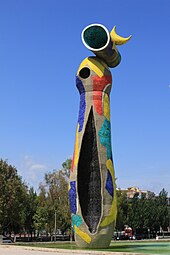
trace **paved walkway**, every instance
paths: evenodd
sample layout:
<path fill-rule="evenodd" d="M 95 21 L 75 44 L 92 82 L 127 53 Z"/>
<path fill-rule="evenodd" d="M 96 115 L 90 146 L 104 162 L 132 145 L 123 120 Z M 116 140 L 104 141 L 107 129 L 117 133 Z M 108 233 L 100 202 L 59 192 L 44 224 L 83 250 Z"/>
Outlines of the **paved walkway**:
<path fill-rule="evenodd" d="M 20 246 L 8 245 L 0 245 L 0 255 L 76 255 L 81 254 L 86 255 L 90 254 L 99 255 L 140 255 L 138 254 L 140 253 L 135 253 L 117 252 L 112 252 L 96 251 L 78 250 L 68 250 L 60 249 L 44 248 Z M 148 254 L 139 254 L 141 255 L 146 255 Z"/>
<path fill-rule="evenodd" d="M 69 253 L 58 252 L 53 249 L 51 249 L 53 251 L 50 251 L 50 249 L 46 250 L 47 249 L 42 248 L 42 249 L 40 248 L 36 249 L 38 248 L 24 247 L 19 247 L 11 245 L 7 246 L 8 245 L 1 245 L 0 248 L 0 255 L 48 255 L 50 252 L 50 255 L 68 255 Z M 71 252 L 70 255 L 72 254 Z"/>

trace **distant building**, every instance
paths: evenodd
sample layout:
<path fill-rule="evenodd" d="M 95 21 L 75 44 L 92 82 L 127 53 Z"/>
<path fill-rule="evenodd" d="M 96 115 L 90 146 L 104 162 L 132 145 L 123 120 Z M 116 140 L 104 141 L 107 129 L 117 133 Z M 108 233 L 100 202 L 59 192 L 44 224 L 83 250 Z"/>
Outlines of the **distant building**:
<path fill-rule="evenodd" d="M 139 197 L 145 196 L 148 200 L 149 197 L 153 197 L 155 196 L 154 192 L 149 191 L 145 190 L 141 190 L 137 187 L 130 187 L 126 189 L 121 189 L 121 191 L 126 193 L 127 194 L 127 198 L 130 199 L 132 199 L 136 193 L 137 193 Z"/>

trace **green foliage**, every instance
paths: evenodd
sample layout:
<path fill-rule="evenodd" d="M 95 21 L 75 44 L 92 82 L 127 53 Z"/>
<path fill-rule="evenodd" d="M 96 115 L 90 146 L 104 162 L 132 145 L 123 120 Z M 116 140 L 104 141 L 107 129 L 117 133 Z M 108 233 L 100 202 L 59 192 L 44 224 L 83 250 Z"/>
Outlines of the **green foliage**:
<path fill-rule="evenodd" d="M 8 164 L 7 161 L 0 160 L 0 230 L 2 232 L 10 233 L 15 232 L 13 233 L 27 232 L 31 234 L 36 230 L 40 233 L 45 230 L 48 233 L 54 233 L 54 212 L 56 212 L 56 218 L 57 228 L 63 232 L 70 227 L 70 216 L 68 198 L 68 182 L 69 170 L 71 167 L 71 160 L 67 159 L 63 164 L 63 169 L 45 174 L 44 182 L 40 184 L 40 192 L 38 196 L 32 187 L 29 189 L 24 183 L 21 178 L 17 173 L 16 168 Z"/>
<path fill-rule="evenodd" d="M 121 190 L 117 190 L 117 214 L 116 229 L 121 230 L 123 230 L 125 224 L 126 226 L 127 224 L 127 218 L 128 206 L 128 202 L 127 197 L 125 192 L 121 192 Z"/>
<path fill-rule="evenodd" d="M 37 195 L 33 188 L 34 187 L 31 187 L 27 194 L 27 197 L 25 203 L 25 215 L 26 215 L 25 219 L 24 230 L 27 230 L 31 235 L 32 238 L 32 233 L 35 229 L 34 224 L 34 218 L 33 218 L 36 212 L 37 206 Z"/>
<path fill-rule="evenodd" d="M 38 233 L 43 231 L 44 230 L 45 230 L 47 224 L 48 216 L 48 211 L 46 207 L 42 207 L 41 206 L 37 207 L 37 208 L 36 212 L 33 217 L 35 227 L 38 231 Z"/>
<path fill-rule="evenodd" d="M 158 196 L 156 201 L 157 203 L 158 220 L 159 224 L 164 231 L 166 229 L 168 224 L 169 224 L 169 221 L 170 217 L 167 205 L 167 195 L 168 193 L 164 190 L 166 189 L 162 189 Z"/>
<path fill-rule="evenodd" d="M 33 188 L 28 189 L 28 188 L 17 173 L 17 169 L 14 167 L 8 164 L 8 162 L 1 159 L 0 162 L 0 232 L 14 233 L 25 232 L 25 231 L 31 234 L 36 230 L 41 234 L 43 230 L 50 234 L 54 233 L 55 223 L 56 223 L 56 228 L 61 230 L 63 234 L 67 229 L 71 229 L 71 223 L 68 196 L 68 181 L 72 160 L 68 158 L 62 165 L 62 169 L 53 171 L 45 174 L 44 180 L 40 185 L 39 190 L 39 194 L 37 195 Z M 146 199 L 145 196 L 139 197 L 137 193 L 132 199 L 127 199 L 126 194 L 127 193 L 117 190 L 117 210 L 118 208 L 116 230 L 123 230 L 125 225 L 128 225 L 134 229 L 142 229 L 146 228 L 151 230 L 158 231 L 161 229 L 166 230 L 169 224 L 170 215 L 170 211 L 167 205 L 167 193 L 163 188 L 158 196 L 151 196 Z M 55 220 L 55 214 L 56 216 L 56 221 Z"/>
<path fill-rule="evenodd" d="M 8 165 L 7 161 L 0 160 L 0 214 L 0 222 L 1 230 L 2 232 L 6 231 L 11 232 L 19 232 L 21 229 L 24 223 L 26 218 L 25 211 L 25 202 L 27 199 L 27 189 L 26 185 L 22 182 L 22 180 L 20 176 L 18 176 L 16 168 L 10 165 Z"/>
<path fill-rule="evenodd" d="M 40 226 L 45 229 L 46 226 L 46 231 L 51 234 L 54 233 L 55 229 L 55 213 L 56 215 L 56 228 L 61 230 L 63 233 L 68 229 L 70 228 L 70 223 L 71 223 L 69 207 L 68 196 L 68 179 L 69 173 L 71 166 L 71 159 L 67 159 L 62 165 L 63 169 L 59 170 L 55 170 L 52 172 L 46 173 L 44 178 L 44 182 L 40 184 L 40 192 L 38 198 L 38 207 L 36 213 L 36 218 L 34 217 L 35 222 L 35 226 L 38 231 L 43 230 L 38 226 Z M 46 211 L 46 217 L 43 219 L 46 219 L 46 222 L 41 222 L 41 217 L 38 217 L 42 211 L 39 211 L 39 207 L 43 207 L 44 209 L 44 214 Z"/>
<path fill-rule="evenodd" d="M 64 162 L 63 163 L 62 165 L 63 169 L 62 170 L 64 174 L 67 178 L 69 177 L 72 163 L 72 159 L 68 159 Z"/>
<path fill-rule="evenodd" d="M 116 228 L 119 230 L 123 230 L 124 226 L 125 225 L 129 225 L 133 230 L 140 229 L 149 229 L 155 231 L 159 231 L 161 226 L 163 230 L 167 231 L 167 227 L 169 226 L 170 213 L 168 209 L 167 202 L 167 192 L 163 189 L 159 194 L 159 196 L 151 196 L 147 198 L 143 195 L 143 196 L 139 198 L 139 194 L 137 192 L 132 199 L 127 199 L 126 195 L 127 194 L 120 191 L 122 190 L 117 190 L 117 204 L 118 208 L 117 221 Z"/>

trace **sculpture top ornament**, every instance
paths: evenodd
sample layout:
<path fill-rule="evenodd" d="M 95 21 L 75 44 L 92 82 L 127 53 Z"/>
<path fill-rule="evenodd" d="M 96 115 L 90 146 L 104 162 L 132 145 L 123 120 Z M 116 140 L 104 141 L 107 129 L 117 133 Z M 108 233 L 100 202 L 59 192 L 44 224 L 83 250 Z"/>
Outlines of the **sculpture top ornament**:
<path fill-rule="evenodd" d="M 82 32 L 82 40 L 85 46 L 97 56 L 89 57 L 83 60 L 78 69 L 76 77 L 76 85 L 80 94 L 80 104 L 74 151 L 70 176 L 69 193 L 70 207 L 72 218 L 72 226 L 74 230 L 76 243 L 79 247 L 96 248 L 105 248 L 109 246 L 113 233 L 116 220 L 117 211 L 116 202 L 116 188 L 113 161 L 112 155 L 111 140 L 110 107 L 110 94 L 112 83 L 112 76 L 109 67 L 115 67 L 120 63 L 121 59 L 120 54 L 115 45 L 121 45 L 127 42 L 132 37 L 124 38 L 117 35 L 115 26 L 110 34 L 105 26 L 98 24 L 93 24 L 86 27 Z"/>
<path fill-rule="evenodd" d="M 87 48 L 92 51 L 95 55 L 104 61 L 109 67 L 113 67 L 117 66 L 120 62 L 121 58 L 119 53 L 116 47 L 116 45 L 122 45 L 128 42 L 132 36 L 130 36 L 126 38 L 119 36 L 116 32 L 116 27 L 115 25 L 110 34 L 106 27 L 100 24 L 93 24 L 84 28 L 81 35 L 83 43 L 86 47 Z"/>

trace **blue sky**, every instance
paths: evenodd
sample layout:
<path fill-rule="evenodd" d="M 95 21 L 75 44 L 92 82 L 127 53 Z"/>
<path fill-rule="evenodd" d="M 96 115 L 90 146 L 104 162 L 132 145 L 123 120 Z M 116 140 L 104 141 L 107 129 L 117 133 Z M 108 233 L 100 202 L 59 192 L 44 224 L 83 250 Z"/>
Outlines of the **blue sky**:
<path fill-rule="evenodd" d="M 164 187 L 170 193 L 170 32 L 170 0 L 121 0 L 117 1 L 109 0 L 80 1 L 74 0 L 70 1 L 44 0 L 0 0 L 0 140 L 0 158 L 7 159 L 9 163 L 15 166 L 25 181 L 37 189 L 39 184 L 43 179 L 44 173 L 61 167 L 62 162 L 71 156 L 73 152 L 79 104 L 79 95 L 75 85 L 75 75 L 80 64 L 83 59 L 93 54 L 84 47 L 81 41 L 81 32 L 84 27 L 92 23 L 100 23 L 104 25 L 110 30 L 116 24 L 118 34 L 125 36 L 133 35 L 131 41 L 125 45 L 118 47 L 122 57 L 122 63 L 112 70 L 113 80 L 113 86 L 111 94 L 111 109 L 112 143 L 116 176 L 118 187 L 126 188 L 132 186 L 137 186 L 142 189 L 147 189 L 157 193 Z"/>

